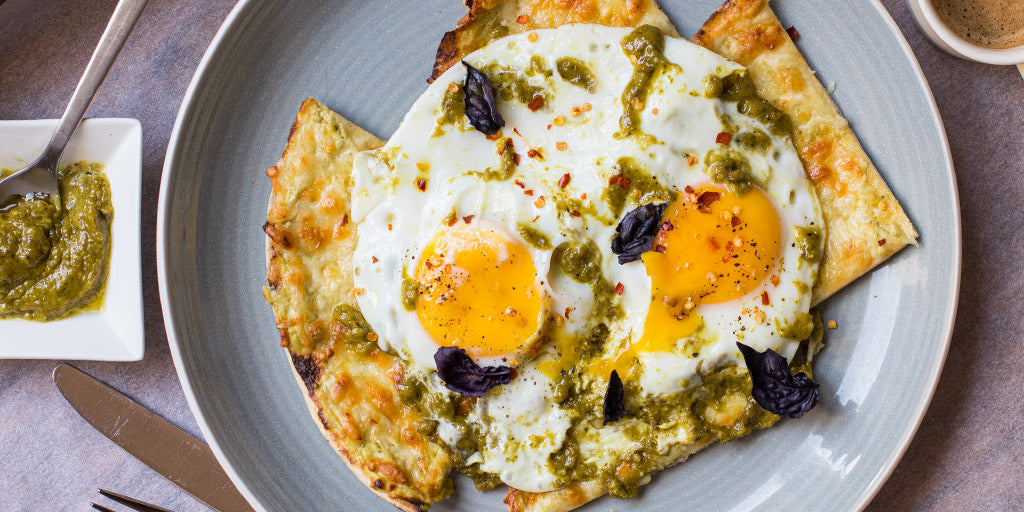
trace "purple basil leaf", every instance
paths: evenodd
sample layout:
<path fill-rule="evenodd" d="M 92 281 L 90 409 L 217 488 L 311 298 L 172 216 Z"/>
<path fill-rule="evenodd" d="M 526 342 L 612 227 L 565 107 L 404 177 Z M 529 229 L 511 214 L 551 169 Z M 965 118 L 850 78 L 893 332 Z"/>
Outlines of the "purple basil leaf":
<path fill-rule="evenodd" d="M 467 67 L 467 76 L 464 88 L 465 92 L 465 114 L 473 127 L 486 135 L 494 135 L 505 123 L 497 109 L 497 103 L 494 93 L 492 83 L 486 74 L 474 68 L 463 60 L 462 63 Z"/>
<path fill-rule="evenodd" d="M 617 254 L 619 264 L 623 264 L 641 259 L 642 254 L 652 249 L 654 239 L 660 228 L 661 220 L 668 203 L 656 204 L 651 203 L 641 206 L 627 213 L 616 229 L 616 233 L 612 241 L 611 248 L 613 253 Z"/>
<path fill-rule="evenodd" d="M 477 397 L 482 396 L 491 388 L 509 383 L 514 375 L 514 369 L 507 366 L 493 366 L 481 367 L 476 364 L 463 349 L 456 347 L 440 347 L 435 353 L 434 358 L 437 368 L 438 374 L 444 383 L 446 388 L 467 397 Z"/>
<path fill-rule="evenodd" d="M 761 407 L 770 412 L 786 418 L 800 418 L 817 404 L 819 397 L 818 386 L 803 372 L 792 374 L 786 358 L 768 348 L 765 352 L 758 352 L 753 348 L 737 342 L 737 345 L 743 356 L 752 381 L 752 396 Z"/>
<path fill-rule="evenodd" d="M 608 388 L 605 396 L 603 408 L 604 421 L 604 425 L 618 420 L 626 415 L 626 411 L 624 403 L 624 389 L 622 381 L 614 369 L 610 375 Z"/>

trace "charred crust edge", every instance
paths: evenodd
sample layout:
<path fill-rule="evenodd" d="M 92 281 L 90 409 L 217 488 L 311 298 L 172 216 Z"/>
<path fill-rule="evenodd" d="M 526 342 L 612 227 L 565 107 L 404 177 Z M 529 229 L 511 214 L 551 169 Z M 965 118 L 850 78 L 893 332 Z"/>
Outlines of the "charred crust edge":
<path fill-rule="evenodd" d="M 301 378 L 307 389 L 310 396 L 314 396 L 314 388 L 319 379 L 321 370 L 320 364 L 310 355 L 302 355 L 291 352 L 291 358 L 294 368 Z"/>
<path fill-rule="evenodd" d="M 423 511 L 425 506 L 427 504 L 415 498 L 398 497 L 400 498 L 397 498 L 407 503 L 413 507 L 418 511 Z"/>
<path fill-rule="evenodd" d="M 288 231 L 277 224 L 268 221 L 267 220 L 263 226 L 264 233 L 277 245 L 287 249 L 293 247 L 288 235 Z"/>
<path fill-rule="evenodd" d="M 427 80 L 428 85 L 434 81 L 458 60 L 457 35 L 456 33 L 458 29 L 446 32 L 443 36 L 436 53 L 431 75 Z"/>

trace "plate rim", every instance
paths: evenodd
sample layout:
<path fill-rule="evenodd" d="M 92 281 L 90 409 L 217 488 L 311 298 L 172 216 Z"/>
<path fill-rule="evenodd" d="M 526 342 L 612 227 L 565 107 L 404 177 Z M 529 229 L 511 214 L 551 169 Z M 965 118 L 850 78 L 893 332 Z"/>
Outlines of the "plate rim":
<path fill-rule="evenodd" d="M 184 363 L 181 342 L 178 338 L 167 273 L 168 239 L 168 198 L 182 127 L 186 118 L 192 112 L 192 102 L 200 86 L 206 79 L 209 64 L 239 17 L 255 0 L 239 0 L 226 17 L 205 51 L 182 99 L 169 139 L 163 167 L 158 199 L 156 233 L 157 274 L 162 315 L 171 356 L 187 402 L 206 441 L 229 478 L 253 508 L 260 512 L 268 510 L 238 473 L 215 437 L 199 403 L 190 376 Z M 923 90 L 927 105 L 938 130 L 943 151 L 944 175 L 954 198 L 952 207 L 954 243 L 951 248 L 954 276 L 951 280 L 950 299 L 943 312 L 945 334 L 939 357 L 933 359 L 929 386 L 916 406 L 913 420 L 904 431 L 897 445 L 850 510 L 862 511 L 871 503 L 903 457 L 920 426 L 934 396 L 951 343 L 959 300 L 962 265 L 962 225 L 959 194 L 953 161 L 947 133 L 930 85 L 911 46 L 891 14 L 879 0 L 868 0 L 895 38 L 900 49 L 908 59 L 915 78 Z"/>
<path fill-rule="evenodd" d="M 915 419 L 904 432 L 894 453 L 880 469 L 863 493 L 856 510 L 862 511 L 872 502 L 904 456 L 921 425 L 933 398 L 941 376 L 952 340 L 959 300 L 962 266 L 962 223 L 959 192 L 956 180 L 955 168 L 947 133 L 932 90 L 917 57 L 902 31 L 891 14 L 879 0 L 871 0 L 872 4 L 885 24 L 895 36 L 900 48 L 908 58 L 915 76 L 925 95 L 928 106 L 939 131 L 946 168 L 945 176 L 953 195 L 954 244 L 952 248 L 954 276 L 950 293 L 951 300 L 944 313 L 946 320 L 944 340 L 940 356 L 936 360 L 927 392 L 922 395 L 914 413 Z"/>

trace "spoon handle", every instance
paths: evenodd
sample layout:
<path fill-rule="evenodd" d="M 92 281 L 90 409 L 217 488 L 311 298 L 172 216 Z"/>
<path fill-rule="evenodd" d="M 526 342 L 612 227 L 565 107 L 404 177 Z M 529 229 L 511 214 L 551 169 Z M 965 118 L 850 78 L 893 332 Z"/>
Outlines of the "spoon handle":
<path fill-rule="evenodd" d="M 55 171 L 59 159 L 67 143 L 87 111 L 88 107 L 135 24 L 148 0 L 120 0 L 64 112 L 53 135 L 37 165 Z"/>

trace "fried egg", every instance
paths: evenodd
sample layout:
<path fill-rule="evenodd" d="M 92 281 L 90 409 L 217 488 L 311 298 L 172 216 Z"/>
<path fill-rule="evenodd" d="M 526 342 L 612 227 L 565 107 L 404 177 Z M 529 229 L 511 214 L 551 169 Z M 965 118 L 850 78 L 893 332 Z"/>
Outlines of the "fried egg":
<path fill-rule="evenodd" d="M 576 440 L 579 460 L 601 469 L 627 456 L 637 442 L 626 421 L 602 425 L 600 400 L 613 369 L 639 396 L 670 397 L 700 383 L 702 372 L 725 365 L 744 365 L 735 342 L 792 357 L 809 324 L 810 289 L 815 279 L 824 225 L 817 199 L 786 132 L 756 98 L 741 97 L 743 83 L 731 82 L 744 68 L 683 40 L 665 37 L 663 50 L 629 29 L 587 25 L 570 25 L 501 38 L 466 57 L 466 63 L 491 78 L 504 126 L 490 137 L 472 127 L 463 110 L 467 66 L 453 66 L 425 90 L 384 148 L 358 155 L 353 168 L 352 219 L 358 224 L 353 266 L 358 306 L 384 348 L 402 356 L 407 377 L 423 384 L 426 404 L 459 404 L 454 415 L 451 406 L 423 406 L 443 439 L 463 463 L 518 489 L 540 493 L 566 486 L 563 453 L 570 431 Z M 480 366 L 504 365 L 517 369 L 513 380 L 477 399 L 463 400 L 438 377 L 434 355 L 440 347 L 460 347 Z M 652 245 L 639 259 L 620 264 L 610 245 L 624 216 L 644 204 L 665 205 Z M 693 430 L 665 428 L 651 435 L 660 452 L 695 439 Z"/>

